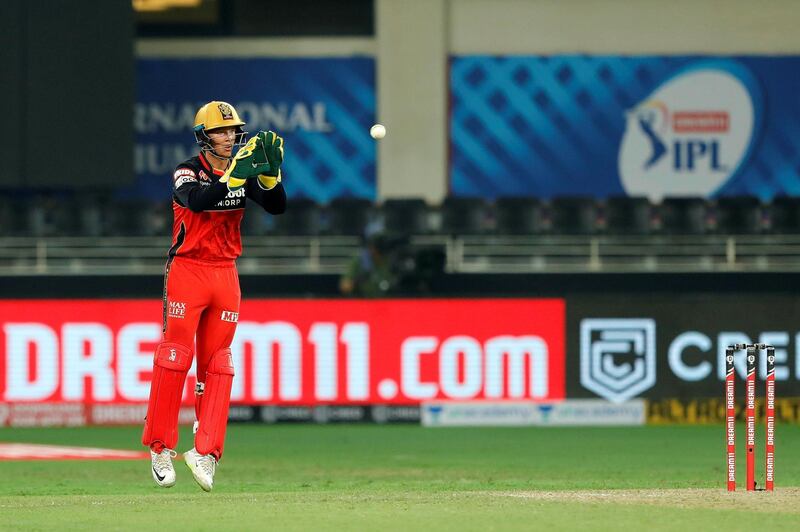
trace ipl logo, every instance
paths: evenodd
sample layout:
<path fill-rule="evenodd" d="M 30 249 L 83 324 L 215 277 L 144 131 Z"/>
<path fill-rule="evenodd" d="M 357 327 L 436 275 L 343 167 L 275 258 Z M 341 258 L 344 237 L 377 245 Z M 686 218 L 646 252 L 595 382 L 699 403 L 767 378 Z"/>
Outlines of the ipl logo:
<path fill-rule="evenodd" d="M 733 178 L 748 157 L 760 120 L 760 99 L 758 89 L 752 75 L 739 63 L 718 61 L 700 63 L 690 66 L 666 81 L 627 113 L 625 132 L 620 145 L 618 164 L 621 183 L 629 195 L 648 196 L 656 201 L 665 196 L 683 196 L 687 195 L 708 196 L 716 193 Z"/>
<path fill-rule="evenodd" d="M 589 390 L 613 402 L 619 403 L 631 398 L 653 386 L 656 382 L 655 321 L 651 319 L 592 319 L 583 319 L 580 326 L 581 350 L 581 384 Z"/>

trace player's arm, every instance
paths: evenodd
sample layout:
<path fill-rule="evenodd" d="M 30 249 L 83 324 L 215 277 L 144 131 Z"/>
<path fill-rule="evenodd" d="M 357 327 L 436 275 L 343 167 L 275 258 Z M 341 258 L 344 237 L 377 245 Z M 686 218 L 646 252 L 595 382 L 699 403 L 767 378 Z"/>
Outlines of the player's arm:
<path fill-rule="evenodd" d="M 270 189 L 266 190 L 259 184 L 257 180 L 248 180 L 246 187 L 246 196 L 262 206 L 264 210 L 274 215 L 281 214 L 286 211 L 287 199 L 285 191 L 282 183 L 278 183 Z"/>
<path fill-rule="evenodd" d="M 173 190 L 175 195 L 181 204 L 186 207 L 195 212 L 200 212 L 210 209 L 223 199 L 224 199 L 228 192 L 228 188 L 225 183 L 213 182 L 208 185 L 201 185 L 193 169 L 186 167 L 178 167 L 173 176 Z"/>

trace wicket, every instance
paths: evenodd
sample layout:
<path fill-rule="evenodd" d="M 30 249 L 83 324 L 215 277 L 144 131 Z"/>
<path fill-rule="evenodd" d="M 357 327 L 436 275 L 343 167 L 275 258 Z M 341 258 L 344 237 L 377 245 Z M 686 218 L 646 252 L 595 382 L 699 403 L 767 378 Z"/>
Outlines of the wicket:
<path fill-rule="evenodd" d="M 765 419 L 766 430 L 765 461 L 765 491 L 774 491 L 774 436 L 775 422 L 774 418 L 775 396 L 775 347 L 764 344 L 733 344 L 726 349 L 725 401 L 726 405 L 727 487 L 728 491 L 735 491 L 736 487 L 735 424 L 735 378 L 734 355 L 738 350 L 746 350 L 746 393 L 745 406 L 746 428 L 746 490 L 756 491 L 755 470 L 755 410 L 756 364 L 758 351 L 766 351 L 766 396 Z"/>

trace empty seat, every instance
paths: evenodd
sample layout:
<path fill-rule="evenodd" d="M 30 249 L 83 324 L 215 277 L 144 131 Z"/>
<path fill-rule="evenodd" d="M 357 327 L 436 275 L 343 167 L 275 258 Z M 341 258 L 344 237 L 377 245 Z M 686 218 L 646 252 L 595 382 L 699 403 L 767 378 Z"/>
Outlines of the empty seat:
<path fill-rule="evenodd" d="M 241 225 L 241 231 L 243 236 L 262 236 L 274 227 L 274 223 L 270 223 L 270 215 L 264 211 L 263 207 L 254 201 L 247 201 L 245 208 L 245 213 Z"/>
<path fill-rule="evenodd" d="M 652 226 L 652 207 L 650 201 L 644 197 L 617 196 L 608 198 L 605 204 L 605 228 L 608 233 L 615 234 L 647 234 L 651 232 Z"/>
<path fill-rule="evenodd" d="M 446 197 L 442 203 L 441 207 L 442 221 L 442 232 L 449 234 L 479 234 L 484 232 L 486 224 L 486 218 L 487 204 L 483 198 L 469 197 Z"/>
<path fill-rule="evenodd" d="M 291 236 L 309 236 L 321 234 L 321 210 L 314 200 L 303 198 L 291 199 L 288 204 L 285 212 L 275 217 L 274 232 L 277 234 Z"/>
<path fill-rule="evenodd" d="M 0 199 L 0 236 L 31 236 L 30 221 L 30 208 L 35 202 L 33 199 L 26 196 L 18 196 L 16 197 L 3 195 Z"/>
<path fill-rule="evenodd" d="M 421 198 L 392 198 L 384 201 L 381 207 L 381 212 L 383 219 L 383 226 L 386 231 L 393 234 L 424 234 L 429 232 L 428 219 L 429 211 L 427 203 Z"/>
<path fill-rule="evenodd" d="M 335 235 L 363 235 L 370 220 L 370 215 L 373 208 L 373 204 L 370 200 L 362 198 L 341 197 L 333 199 L 328 206 L 329 223 L 328 221 L 328 232 Z"/>
<path fill-rule="evenodd" d="M 597 229 L 597 206 L 594 198 L 578 196 L 565 196 L 554 198 L 551 203 L 550 214 L 552 232 L 559 234 L 593 234 Z"/>
<path fill-rule="evenodd" d="M 495 221 L 495 233 L 500 234 L 516 235 L 537 234 L 544 232 L 545 228 L 545 221 L 544 210 L 540 199 L 532 197 L 498 197 L 494 203 Z"/>
<path fill-rule="evenodd" d="M 80 211 L 77 209 L 73 198 L 40 197 L 36 202 L 31 205 L 29 213 L 31 225 L 30 226 L 33 236 L 41 237 L 52 236 L 80 236 L 81 228 Z"/>
<path fill-rule="evenodd" d="M 767 214 L 769 230 L 774 233 L 785 234 L 793 234 L 800 233 L 800 197 L 788 196 L 777 196 L 767 205 Z"/>
<path fill-rule="evenodd" d="M 756 234 L 762 231 L 762 218 L 761 203 L 758 198 L 751 196 L 732 196 L 730 197 L 721 197 L 717 200 L 715 208 L 715 224 L 717 232 L 727 234 Z"/>
<path fill-rule="evenodd" d="M 103 217 L 106 221 L 107 227 L 107 234 L 114 236 L 148 236 L 150 233 L 150 228 L 148 220 L 150 205 L 149 201 L 138 199 L 123 199 L 110 202 L 105 205 L 103 211 Z"/>
<path fill-rule="evenodd" d="M 669 197 L 663 199 L 658 209 L 661 229 L 665 234 L 704 234 L 707 229 L 707 206 L 704 198 L 694 197 Z"/>

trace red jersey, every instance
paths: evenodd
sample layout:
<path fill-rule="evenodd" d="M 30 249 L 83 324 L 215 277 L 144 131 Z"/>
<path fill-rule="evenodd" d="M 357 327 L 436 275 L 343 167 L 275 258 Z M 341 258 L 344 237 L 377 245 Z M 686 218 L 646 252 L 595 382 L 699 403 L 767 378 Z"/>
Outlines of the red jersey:
<path fill-rule="evenodd" d="M 279 214 L 285 211 L 286 197 L 282 183 L 267 191 L 262 188 L 256 179 L 249 179 L 244 187 L 234 192 L 227 189 L 227 184 L 218 182 L 224 172 L 214 169 L 203 153 L 177 165 L 173 177 L 173 208 L 174 216 L 172 245 L 169 252 L 170 257 L 179 256 L 208 262 L 233 263 L 242 251 L 240 224 L 244 214 L 246 198 L 251 198 L 273 214 Z"/>

